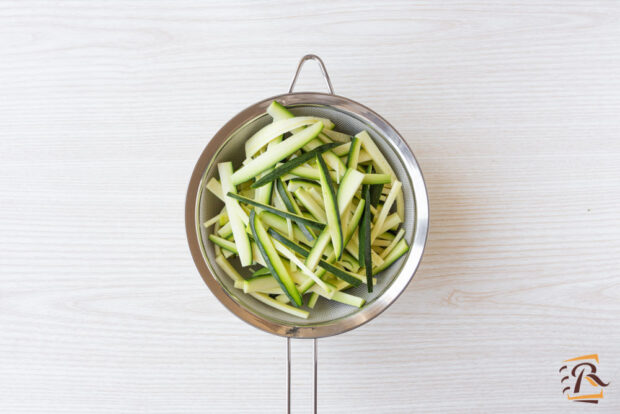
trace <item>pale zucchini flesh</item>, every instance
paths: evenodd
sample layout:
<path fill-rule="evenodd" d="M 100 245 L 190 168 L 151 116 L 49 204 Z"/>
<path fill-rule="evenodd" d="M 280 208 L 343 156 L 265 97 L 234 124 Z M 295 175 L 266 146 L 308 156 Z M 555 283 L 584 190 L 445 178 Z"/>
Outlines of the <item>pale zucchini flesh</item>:
<path fill-rule="evenodd" d="M 407 253 L 409 249 L 404 230 L 399 228 L 403 220 L 403 197 L 402 186 L 391 167 L 367 131 L 362 131 L 354 137 L 335 130 L 332 120 L 315 116 L 296 116 L 276 101 L 267 108 L 274 121 L 257 132 L 246 142 L 246 159 L 234 170 L 231 162 L 218 164 L 219 178 L 212 177 L 202 185 L 224 204 L 220 212 L 203 223 L 216 255 L 216 262 L 223 272 L 232 279 L 235 290 L 279 311 L 306 319 L 320 297 L 351 306 L 364 307 L 365 299 L 344 291 L 364 283 L 370 291 L 376 282 L 375 276 Z M 239 260 L 249 276 L 245 279 L 227 259 L 237 256 Z M 305 300 L 307 307 L 301 309 Z"/>

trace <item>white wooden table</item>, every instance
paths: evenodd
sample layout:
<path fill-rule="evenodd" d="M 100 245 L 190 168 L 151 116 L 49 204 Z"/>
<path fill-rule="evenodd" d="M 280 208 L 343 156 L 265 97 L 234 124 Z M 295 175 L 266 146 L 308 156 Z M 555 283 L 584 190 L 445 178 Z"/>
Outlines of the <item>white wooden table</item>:
<path fill-rule="evenodd" d="M 204 286 L 189 255 L 184 231 L 184 196 L 193 164 L 212 134 L 234 114 L 251 103 L 285 91 L 300 56 L 315 52 L 325 60 L 337 93 L 366 104 L 384 116 L 407 138 L 425 172 L 431 204 L 431 229 L 424 262 L 404 295 L 384 315 L 356 331 L 320 341 L 319 411 L 323 413 L 447 413 L 620 412 L 620 3 L 613 1 L 480 1 L 452 2 L 234 2 L 0 2 L 0 413 L 283 413 L 285 341 L 249 327 L 226 311 Z M 611 382 L 598 406 L 567 401 L 557 372 L 564 359 L 598 352 L 600 378 Z M 295 342 L 294 413 L 310 412 L 310 342 Z M 317 69 L 308 64 L 299 90 L 324 90 Z"/>

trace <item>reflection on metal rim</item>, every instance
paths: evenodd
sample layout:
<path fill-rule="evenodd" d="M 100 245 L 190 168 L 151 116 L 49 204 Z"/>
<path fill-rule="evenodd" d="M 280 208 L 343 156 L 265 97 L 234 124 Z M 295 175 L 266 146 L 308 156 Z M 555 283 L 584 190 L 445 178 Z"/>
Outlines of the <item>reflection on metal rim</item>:
<path fill-rule="evenodd" d="M 373 319 L 390 306 L 407 287 L 419 265 L 426 243 L 429 221 L 428 197 L 422 173 L 412 152 L 400 134 L 385 120 L 369 108 L 347 98 L 332 94 L 300 92 L 280 95 L 266 99 L 247 108 L 235 116 L 218 131 L 208 144 L 198 160 L 190 180 L 186 201 L 186 227 L 188 242 L 193 259 L 204 281 L 215 296 L 232 312 L 246 322 L 264 331 L 282 336 L 301 338 L 314 338 L 335 335 L 351 330 Z M 303 105 L 325 106 L 350 114 L 376 129 L 392 144 L 402 161 L 413 187 L 416 211 L 413 241 L 400 273 L 382 295 L 366 305 L 357 312 L 330 322 L 309 326 L 299 326 L 279 324 L 254 314 L 229 295 L 214 275 L 201 250 L 200 235 L 200 223 L 198 219 L 198 203 L 202 179 L 219 149 L 236 130 L 265 113 L 268 106 L 274 99 L 286 106 Z"/>

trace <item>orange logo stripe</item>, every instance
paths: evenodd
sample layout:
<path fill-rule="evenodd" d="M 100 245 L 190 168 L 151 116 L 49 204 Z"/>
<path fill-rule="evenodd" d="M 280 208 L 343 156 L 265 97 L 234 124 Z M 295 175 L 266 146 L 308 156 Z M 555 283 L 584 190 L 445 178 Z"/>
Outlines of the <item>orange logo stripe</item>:
<path fill-rule="evenodd" d="M 574 358 L 566 360 L 563 362 L 568 362 L 580 360 L 594 359 L 598 363 L 599 363 L 598 354 L 590 354 L 592 355 L 587 355 Z"/>
<path fill-rule="evenodd" d="M 569 394 L 568 398 L 567 396 L 568 400 L 577 400 L 590 399 L 603 398 L 603 391 L 601 390 L 602 391 L 598 394 L 594 394 L 575 396 L 571 397 Z"/>

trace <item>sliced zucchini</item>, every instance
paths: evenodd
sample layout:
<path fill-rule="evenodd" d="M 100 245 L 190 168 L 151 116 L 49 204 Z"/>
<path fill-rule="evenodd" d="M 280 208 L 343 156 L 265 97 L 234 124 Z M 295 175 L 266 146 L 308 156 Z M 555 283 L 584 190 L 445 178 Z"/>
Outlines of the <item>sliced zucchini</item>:
<path fill-rule="evenodd" d="M 358 164 L 359 154 L 361 147 L 361 140 L 355 136 L 352 141 L 350 147 L 347 160 L 347 168 L 355 170 Z"/>
<path fill-rule="evenodd" d="M 224 249 L 236 254 L 238 253 L 235 243 L 227 240 L 223 238 L 210 234 L 209 236 L 209 240 L 223 249 Z"/>
<path fill-rule="evenodd" d="M 323 123 L 319 121 L 305 129 L 299 132 L 268 149 L 257 157 L 253 159 L 234 173 L 231 178 L 233 184 L 239 184 L 249 180 L 266 170 L 273 167 L 278 163 L 301 148 L 317 136 L 323 127 Z"/>
<path fill-rule="evenodd" d="M 354 137 L 328 129 L 334 127 L 331 121 L 315 116 L 296 117 L 279 103 L 273 101 L 268 110 L 275 121 L 259 131 L 246 143 L 248 155 L 237 171 L 233 171 L 232 164 L 218 166 L 221 179 L 211 178 L 204 182 L 204 187 L 226 203 L 220 213 L 203 223 L 208 230 L 210 242 L 221 270 L 233 280 L 235 287 L 267 305 L 301 318 L 307 318 L 309 313 L 299 308 L 305 300 L 312 309 L 320 296 L 352 306 L 363 306 L 364 299 L 341 291 L 365 283 L 371 292 L 376 281 L 373 275 L 382 271 L 410 250 L 402 229 L 397 232 L 404 214 L 402 185 L 368 133 L 363 131 Z M 241 261 L 244 266 L 258 264 L 261 268 L 251 267 L 252 278 L 245 280 L 225 259 L 234 255 L 243 256 L 241 245 L 245 245 L 246 259 Z M 390 211 L 396 204 L 396 214 Z"/>
<path fill-rule="evenodd" d="M 387 268 L 402 256 L 409 250 L 409 246 L 405 240 L 401 239 L 396 245 L 393 249 L 385 258 L 383 264 L 378 266 L 373 269 L 373 275 L 375 275 Z"/>
<path fill-rule="evenodd" d="M 237 211 L 241 210 L 237 200 L 230 197 L 225 197 L 225 203 L 228 214 L 233 236 L 240 260 L 242 266 L 249 266 L 252 262 L 252 251 L 248 235 L 245 230 L 245 226 L 243 222 L 243 215 Z M 236 194 L 236 189 L 231 179 L 233 172 L 232 162 L 225 162 L 218 164 L 218 169 L 220 177 L 222 191 L 229 194 Z"/>
<path fill-rule="evenodd" d="M 325 153 L 326 162 L 329 166 L 334 169 L 336 176 L 336 180 L 338 183 L 346 168 L 343 162 L 334 154 L 330 151 Z M 268 107 L 267 112 L 276 120 L 293 118 L 294 116 L 287 108 L 275 101 Z M 327 137 L 323 137 L 321 136 L 323 132 L 333 128 L 334 125 L 330 123 L 325 126 L 322 132 L 318 134 L 318 138 L 309 142 L 309 143 L 304 146 L 304 150 L 309 151 L 319 146 L 324 142 L 332 141 Z M 299 129 L 292 131 L 298 133 Z"/>
<path fill-rule="evenodd" d="M 279 283 L 281 288 L 293 303 L 298 306 L 302 306 L 302 299 L 300 294 L 286 267 L 283 263 L 266 231 L 254 210 L 250 214 L 250 225 L 254 238 L 267 267 L 273 276 Z"/>
<path fill-rule="evenodd" d="M 288 250 L 286 246 L 277 240 L 272 240 L 273 244 L 277 251 L 297 266 L 299 267 L 303 274 L 309 277 L 316 283 L 323 288 L 326 292 L 330 293 L 330 288 L 311 270 L 306 267 L 303 262 L 298 259 L 292 251 Z"/>
<path fill-rule="evenodd" d="M 225 257 L 221 256 L 216 256 L 216 262 L 224 272 L 228 276 L 235 282 L 240 281 L 244 281 L 244 279 L 228 261 Z"/>
<path fill-rule="evenodd" d="M 400 229 L 389 245 L 381 252 L 380 257 L 385 258 L 395 247 L 400 240 L 401 240 L 405 233 L 403 229 Z"/>
<path fill-rule="evenodd" d="M 319 167 L 321 185 L 327 220 L 328 230 L 329 230 L 336 257 L 339 259 L 341 257 L 344 248 L 343 241 L 342 227 L 336 194 L 333 184 L 326 165 L 321 155 L 317 155 L 317 160 Z"/>
<path fill-rule="evenodd" d="M 294 176 L 300 177 L 305 179 L 319 181 L 320 179 L 320 173 L 318 169 L 311 167 L 307 165 L 302 165 L 295 168 L 290 171 L 290 174 Z M 338 181 L 338 175 L 334 171 L 330 171 L 329 174 L 333 181 Z"/>
<path fill-rule="evenodd" d="M 384 233 L 381 230 L 385 220 L 398 194 L 401 194 L 401 187 L 402 185 L 400 181 L 396 180 L 392 185 L 390 192 L 387 197 L 385 202 L 381 208 L 380 212 L 374 223 L 374 226 L 371 233 L 370 241 L 372 242 L 379 234 Z"/>
<path fill-rule="evenodd" d="M 308 307 L 312 309 L 314 308 L 319 297 L 318 293 L 314 292 L 312 292 L 309 300 L 308 301 Z"/>
<path fill-rule="evenodd" d="M 402 221 L 397 213 L 392 213 L 386 218 L 381 228 L 378 232 L 379 234 L 383 234 L 388 231 L 397 228 L 400 223 L 402 223 Z"/>
<path fill-rule="evenodd" d="M 205 187 L 210 191 L 217 197 L 222 201 L 225 202 L 225 197 L 220 183 L 216 178 L 212 177 L 208 182 Z"/>
<path fill-rule="evenodd" d="M 309 312 L 289 305 L 280 301 L 273 299 L 266 294 L 256 292 L 254 293 L 249 293 L 251 296 L 269 306 L 282 311 L 301 318 L 307 319 L 309 315 Z"/>
<path fill-rule="evenodd" d="M 348 154 L 350 150 L 351 146 L 351 142 L 346 142 L 332 150 L 333 153 L 340 157 L 347 157 L 348 160 Z"/>
<path fill-rule="evenodd" d="M 264 211 L 260 213 L 260 218 L 263 223 L 268 227 L 272 227 L 282 234 L 288 233 L 287 220 L 271 212 Z M 300 242 L 308 246 L 310 246 L 314 243 L 306 238 L 298 227 L 295 222 L 293 225 L 293 231 L 295 240 Z"/>
<path fill-rule="evenodd" d="M 332 297 L 332 300 L 352 306 L 360 308 L 364 305 L 365 301 L 364 299 L 341 291 L 335 291 Z"/>
<path fill-rule="evenodd" d="M 394 182 L 397 178 L 392 168 L 383 155 L 370 136 L 367 131 L 363 131 L 356 135 L 358 137 L 362 140 L 362 145 L 371 157 L 375 164 L 375 168 L 381 173 L 389 174 Z M 397 212 L 402 219 L 404 219 L 404 198 L 401 191 L 397 196 Z"/>
<path fill-rule="evenodd" d="M 279 178 L 275 180 L 276 185 L 276 189 L 286 208 L 289 212 L 294 213 L 301 216 L 301 211 L 297 204 L 291 195 L 286 189 L 282 181 Z M 304 235 L 308 240 L 314 240 L 315 237 L 310 228 L 305 226 L 302 222 L 296 222 L 296 223 Z M 292 227 L 289 226 L 289 237 L 293 231 L 292 232 Z"/>
<path fill-rule="evenodd" d="M 370 202 L 370 192 L 369 187 L 367 184 L 364 188 L 364 202 L 365 200 L 364 214 L 362 220 L 361 232 L 364 234 L 364 238 L 360 240 L 360 246 L 364 243 L 364 248 L 359 250 L 363 253 L 363 263 L 365 267 L 366 278 L 368 291 L 369 293 L 373 291 L 372 268 L 372 257 L 371 238 L 367 236 L 371 234 L 370 221 L 371 223 Z M 360 256 L 360 265 L 362 264 Z"/>
<path fill-rule="evenodd" d="M 335 276 L 349 283 L 354 286 L 358 286 L 360 282 L 359 278 L 355 277 L 350 273 L 331 264 L 324 260 L 320 260 L 318 265 Z M 273 229 L 269 229 L 268 233 L 276 240 L 302 256 L 307 258 L 310 253 L 309 251 L 291 241 L 284 236 Z"/>
<path fill-rule="evenodd" d="M 220 219 L 221 213 L 220 213 L 208 220 L 203 223 L 203 225 L 205 228 L 209 228 L 210 227 L 216 223 L 219 223 Z"/>
<path fill-rule="evenodd" d="M 309 192 L 302 188 L 298 188 L 294 193 L 296 197 L 304 208 L 310 212 L 314 218 L 320 222 L 325 223 L 327 222 L 327 218 L 326 214 L 321 205 L 319 205 Z"/>
<path fill-rule="evenodd" d="M 227 238 L 232 235 L 232 227 L 229 221 L 218 230 L 217 232 L 220 237 Z"/>
<path fill-rule="evenodd" d="M 299 215 L 275 208 L 265 204 L 259 203 L 251 199 L 246 198 L 233 193 L 227 193 L 228 198 L 232 198 L 242 202 L 248 204 L 258 207 L 262 209 L 273 213 L 285 218 L 288 218 L 298 223 L 302 223 L 307 226 L 321 230 L 325 227 L 325 224 L 314 221 L 307 218 L 303 216 Z"/>
<path fill-rule="evenodd" d="M 271 274 L 268 268 L 264 267 L 262 267 L 252 273 L 251 277 L 263 276 L 264 275 L 269 275 Z"/>
<path fill-rule="evenodd" d="M 312 150 L 290 160 L 279 166 L 269 173 L 263 176 L 252 185 L 253 188 L 257 188 L 275 180 L 275 179 L 284 175 L 301 165 L 315 158 L 317 154 L 321 154 L 339 145 L 339 143 L 332 143 L 319 146 Z"/>
<path fill-rule="evenodd" d="M 337 200 L 339 211 L 339 215 L 344 212 L 353 198 L 363 179 L 363 174 L 355 170 L 348 170 L 345 174 L 338 190 Z M 306 264 L 310 269 L 314 269 L 317 265 L 319 260 L 322 256 L 325 249 L 330 241 L 331 235 L 328 230 L 324 230 L 317 238 L 309 255 L 306 260 Z"/>
<path fill-rule="evenodd" d="M 307 190 L 311 188 L 318 189 L 316 190 L 321 191 L 320 184 L 317 184 L 315 181 L 306 179 L 297 178 L 293 178 L 288 181 L 287 188 L 289 192 L 295 192 L 298 188 L 302 188 Z"/>
<path fill-rule="evenodd" d="M 276 120 L 272 123 L 265 126 L 246 141 L 245 148 L 246 158 L 251 158 L 262 148 L 273 140 L 283 135 L 284 134 L 302 127 L 320 122 L 324 125 L 333 125 L 330 120 L 323 118 L 304 116 L 286 119 Z"/>
<path fill-rule="evenodd" d="M 391 183 L 391 176 L 388 174 L 365 174 L 363 182 L 363 184 L 375 184 L 373 185 L 382 184 L 387 184 Z"/>
<path fill-rule="evenodd" d="M 283 292 L 277 280 L 270 274 L 264 275 L 250 278 L 242 282 L 241 287 L 245 293 L 255 292 L 259 292 L 273 294 L 282 294 Z"/>
<path fill-rule="evenodd" d="M 324 130 L 323 133 L 332 140 L 338 142 L 347 142 L 351 141 L 351 136 L 347 134 L 336 131 L 332 129 L 328 129 L 330 130 Z"/>

